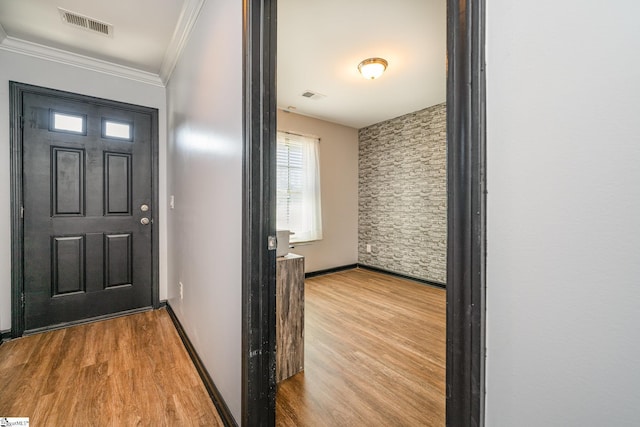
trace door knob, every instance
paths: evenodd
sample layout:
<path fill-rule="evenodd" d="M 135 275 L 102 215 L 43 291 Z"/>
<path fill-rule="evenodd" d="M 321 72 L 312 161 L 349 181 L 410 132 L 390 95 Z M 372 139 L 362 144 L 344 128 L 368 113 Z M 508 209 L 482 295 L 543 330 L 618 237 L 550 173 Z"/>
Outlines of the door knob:
<path fill-rule="evenodd" d="M 148 225 L 150 222 L 149 218 L 143 217 L 140 221 L 141 224 L 144 225 Z"/>

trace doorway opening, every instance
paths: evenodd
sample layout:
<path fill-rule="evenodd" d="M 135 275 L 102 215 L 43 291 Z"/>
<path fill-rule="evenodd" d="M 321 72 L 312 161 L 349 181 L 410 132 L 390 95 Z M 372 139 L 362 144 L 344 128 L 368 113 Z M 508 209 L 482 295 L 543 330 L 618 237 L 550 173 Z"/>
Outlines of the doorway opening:
<path fill-rule="evenodd" d="M 447 159 L 448 205 L 447 270 L 447 334 L 446 425 L 482 425 L 484 416 L 484 322 L 485 246 L 485 184 L 484 1 L 447 1 Z M 275 425 L 274 331 L 275 253 L 268 250 L 267 239 L 275 234 L 275 162 L 275 103 L 276 7 L 275 1 L 247 0 L 245 4 L 245 124 L 244 247 L 243 292 L 245 306 L 243 316 L 243 425 Z"/>
<path fill-rule="evenodd" d="M 353 267 L 383 270 L 386 276 L 353 271 L 304 281 L 304 314 L 293 318 L 291 308 L 286 312 L 293 323 L 304 317 L 304 337 L 287 333 L 292 330 L 278 318 L 277 337 L 287 337 L 287 341 L 277 340 L 276 372 L 298 353 L 288 343 L 304 342 L 304 358 L 295 359 L 302 372 L 290 371 L 287 379 L 277 376 L 276 425 L 305 425 L 315 418 L 326 419 L 336 416 L 329 424 L 366 424 L 373 420 L 386 425 L 398 424 L 443 425 L 445 414 L 445 290 L 421 286 L 415 289 L 407 282 L 394 280 L 397 274 L 431 286 L 446 287 L 446 1 L 402 1 L 391 3 L 357 0 L 346 3 L 332 0 L 312 5 L 291 0 L 278 0 L 277 94 L 278 168 L 286 138 L 297 139 L 303 135 L 318 138 L 323 239 L 292 247 L 291 254 L 304 256 L 305 270 L 313 275 L 335 269 Z M 280 189 L 285 181 L 279 168 L 277 229 L 290 229 L 296 239 L 307 224 L 281 221 L 292 215 L 283 209 L 289 195 Z M 370 57 L 384 58 L 385 71 L 377 79 L 366 79 L 359 71 L 358 60 Z M 276 312 L 296 304 L 276 297 Z M 302 203 L 293 206 L 295 212 L 314 212 Z M 388 286 L 371 293 L 371 288 L 384 279 Z M 302 175 L 310 162 L 302 155 Z M 385 304 L 378 299 L 379 292 L 386 293 Z M 342 321 L 334 322 L 334 313 L 339 311 Z M 278 297 L 282 280 L 276 278 Z M 309 22 L 333 24 L 308 26 Z"/>

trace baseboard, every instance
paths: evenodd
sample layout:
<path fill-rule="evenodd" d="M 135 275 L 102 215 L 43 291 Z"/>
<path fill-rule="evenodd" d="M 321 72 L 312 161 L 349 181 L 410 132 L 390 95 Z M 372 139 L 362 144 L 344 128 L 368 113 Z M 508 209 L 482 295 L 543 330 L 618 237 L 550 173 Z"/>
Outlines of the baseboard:
<path fill-rule="evenodd" d="M 335 267 L 327 269 L 310 272 L 305 273 L 305 278 L 309 278 L 338 272 L 357 268 L 361 268 L 386 274 L 401 278 L 410 280 L 424 284 L 444 289 L 446 289 L 446 284 L 440 282 L 428 280 L 380 268 L 358 263 Z"/>
<path fill-rule="evenodd" d="M 206 389 L 218 412 L 223 422 L 226 427 L 239 427 L 213 380 L 206 369 L 203 364 L 180 322 L 169 304 L 165 301 L 166 308 L 187 351 L 194 365 L 204 384 Z"/>
<path fill-rule="evenodd" d="M 158 306 L 158 308 L 166 308 L 168 304 L 167 300 L 160 300 Z"/>
<path fill-rule="evenodd" d="M 386 274 L 401 278 L 407 279 L 431 286 L 437 287 L 442 289 L 446 289 L 446 284 L 444 283 L 428 280 L 423 279 L 388 270 L 376 267 L 363 264 L 357 264 L 358 267 L 361 268 Z"/>
<path fill-rule="evenodd" d="M 11 338 L 11 330 L 3 330 L 5 331 L 0 331 L 0 345 L 6 341 L 10 340 Z"/>
<path fill-rule="evenodd" d="M 356 268 L 359 264 L 349 264 L 351 265 L 347 265 L 321 270 L 310 272 L 305 273 L 305 278 L 309 278 L 333 273 L 341 271 L 348 270 Z"/>

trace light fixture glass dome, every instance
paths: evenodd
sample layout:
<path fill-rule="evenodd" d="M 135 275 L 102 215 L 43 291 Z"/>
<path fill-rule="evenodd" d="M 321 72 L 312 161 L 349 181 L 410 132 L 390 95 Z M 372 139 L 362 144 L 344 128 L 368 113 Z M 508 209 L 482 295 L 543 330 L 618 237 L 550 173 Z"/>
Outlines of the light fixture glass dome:
<path fill-rule="evenodd" d="M 363 76 L 367 79 L 375 79 L 381 76 L 386 69 L 388 65 L 387 61 L 381 58 L 369 58 L 364 60 L 358 65 L 358 69 Z"/>

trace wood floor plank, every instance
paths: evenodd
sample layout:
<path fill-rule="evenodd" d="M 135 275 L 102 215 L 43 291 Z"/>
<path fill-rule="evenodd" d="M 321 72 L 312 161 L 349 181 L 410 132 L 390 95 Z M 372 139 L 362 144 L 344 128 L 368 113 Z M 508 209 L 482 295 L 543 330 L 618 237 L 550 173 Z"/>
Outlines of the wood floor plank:
<path fill-rule="evenodd" d="M 402 426 L 445 426 L 446 295 L 444 290 L 368 270 L 356 269 L 313 278 L 305 280 L 305 370 L 278 385 L 276 404 L 277 426 L 352 426 L 375 425 Z"/>
<path fill-rule="evenodd" d="M 29 417 L 32 425 L 99 426 L 223 426 L 222 422 L 180 339 L 166 310 L 156 310 L 44 333 L 14 340 L 0 346 L 0 416 Z"/>

